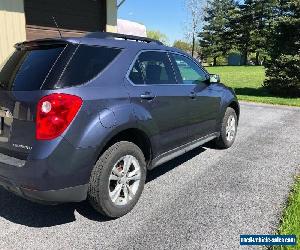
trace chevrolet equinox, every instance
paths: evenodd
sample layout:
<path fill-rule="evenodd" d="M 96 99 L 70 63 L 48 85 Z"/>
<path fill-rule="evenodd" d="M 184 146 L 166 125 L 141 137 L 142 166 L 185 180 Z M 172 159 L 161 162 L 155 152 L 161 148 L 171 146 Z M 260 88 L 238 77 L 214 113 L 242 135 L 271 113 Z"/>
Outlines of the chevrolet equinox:
<path fill-rule="evenodd" d="M 140 197 L 144 187 L 147 172 L 159 165 L 209 141 L 218 148 L 229 148 L 235 140 L 240 111 L 238 101 L 233 90 L 220 83 L 218 75 L 211 75 L 191 56 L 178 49 L 165 46 L 158 41 L 146 38 L 109 33 L 95 32 L 79 38 L 44 39 L 24 42 L 15 45 L 15 51 L 0 68 L 0 185 L 11 192 L 30 200 L 43 203 L 56 204 L 64 202 L 78 202 L 88 199 L 93 207 L 99 212 L 109 217 L 120 217 L 131 211 Z"/>

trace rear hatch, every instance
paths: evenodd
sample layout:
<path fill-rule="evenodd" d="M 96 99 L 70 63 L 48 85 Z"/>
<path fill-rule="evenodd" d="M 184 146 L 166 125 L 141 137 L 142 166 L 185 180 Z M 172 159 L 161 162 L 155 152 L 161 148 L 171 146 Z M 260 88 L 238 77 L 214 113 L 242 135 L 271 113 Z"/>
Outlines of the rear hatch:
<path fill-rule="evenodd" d="M 53 66 L 67 46 L 67 43 L 50 41 L 46 42 L 26 43 L 17 45 L 15 51 L 0 68 L 0 153 L 24 159 L 30 151 L 35 140 L 35 121 L 36 105 L 42 93 L 41 92 L 42 87 Z"/>
<path fill-rule="evenodd" d="M 119 53 L 121 49 L 96 46 L 92 46 L 60 40 L 53 40 L 49 39 L 23 43 L 15 45 L 16 49 L 11 56 L 0 68 L 0 153 L 21 159 L 26 159 L 35 142 L 36 123 L 35 121 L 37 104 L 42 97 L 49 94 L 49 90 L 57 90 L 67 87 L 71 87 L 82 84 L 92 79 L 107 67 Z"/>

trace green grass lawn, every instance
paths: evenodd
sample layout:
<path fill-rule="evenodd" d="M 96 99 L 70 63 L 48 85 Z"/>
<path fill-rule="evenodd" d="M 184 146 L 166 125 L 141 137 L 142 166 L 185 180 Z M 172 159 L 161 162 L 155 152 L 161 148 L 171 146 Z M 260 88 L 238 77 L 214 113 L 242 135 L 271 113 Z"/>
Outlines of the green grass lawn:
<path fill-rule="evenodd" d="M 215 67 L 205 67 L 210 73 L 219 74 L 221 77 L 221 82 L 228 86 L 232 87 L 235 91 L 239 99 L 242 100 L 256 102 L 274 104 L 296 106 L 300 106 L 300 98 L 283 98 L 274 96 L 267 91 L 266 89 L 262 88 L 262 84 L 265 78 L 265 72 L 264 67 L 260 66 L 219 66 Z"/>
<path fill-rule="evenodd" d="M 296 182 L 291 194 L 288 200 L 287 206 L 284 211 L 283 214 L 282 220 L 278 231 L 278 234 L 285 235 L 292 234 L 296 234 L 297 242 L 297 247 L 273 247 L 272 249 L 276 250 L 283 249 L 300 249 L 300 176 L 296 177 Z"/>

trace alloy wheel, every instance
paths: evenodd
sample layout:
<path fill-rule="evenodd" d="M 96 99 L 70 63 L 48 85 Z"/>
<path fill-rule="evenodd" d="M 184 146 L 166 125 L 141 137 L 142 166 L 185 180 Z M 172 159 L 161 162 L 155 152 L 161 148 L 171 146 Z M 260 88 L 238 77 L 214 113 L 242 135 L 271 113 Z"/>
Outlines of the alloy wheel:
<path fill-rule="evenodd" d="M 227 141 L 231 142 L 234 138 L 236 133 L 236 121 L 234 116 L 232 115 L 231 114 L 228 118 L 226 128 L 226 137 Z"/>
<path fill-rule="evenodd" d="M 120 158 L 113 167 L 109 178 L 109 182 L 108 186 L 110 199 L 116 205 L 127 205 L 134 197 L 138 190 L 140 184 L 141 174 L 141 169 L 138 161 L 133 155 L 127 155 Z"/>

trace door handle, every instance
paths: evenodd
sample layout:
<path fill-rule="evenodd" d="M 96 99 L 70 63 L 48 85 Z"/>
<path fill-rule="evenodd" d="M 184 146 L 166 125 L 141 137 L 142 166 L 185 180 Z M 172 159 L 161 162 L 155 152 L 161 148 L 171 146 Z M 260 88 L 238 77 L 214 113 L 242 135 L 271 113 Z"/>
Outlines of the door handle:
<path fill-rule="evenodd" d="M 195 99 L 197 95 L 196 94 L 195 92 L 190 92 L 189 98 L 190 96 L 191 99 Z"/>
<path fill-rule="evenodd" d="M 140 98 L 143 99 L 150 101 L 154 99 L 156 97 L 154 95 L 149 92 L 145 92 L 145 93 L 140 95 Z"/>

